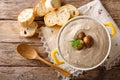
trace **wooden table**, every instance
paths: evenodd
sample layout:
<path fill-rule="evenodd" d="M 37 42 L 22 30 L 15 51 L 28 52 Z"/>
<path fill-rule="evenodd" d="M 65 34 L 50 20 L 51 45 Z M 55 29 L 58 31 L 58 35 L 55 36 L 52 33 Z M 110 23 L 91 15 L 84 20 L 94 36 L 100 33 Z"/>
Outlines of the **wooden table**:
<path fill-rule="evenodd" d="M 20 12 L 24 9 L 27 8 L 31 8 L 35 6 L 39 1 L 40 0 L 0 0 L 0 80 L 58 80 L 55 71 L 43 63 L 38 61 L 29 60 L 25 59 L 19 55 L 16 51 L 16 47 L 18 43 L 24 42 L 29 44 L 36 48 L 36 49 L 43 58 L 49 60 L 47 57 L 47 52 L 46 54 L 44 47 L 43 49 L 43 45 L 37 37 L 37 36 L 32 37 L 34 38 L 24 38 L 19 36 L 19 27 L 20 27 L 17 21 L 17 17 Z M 120 80 L 120 63 L 119 65 L 108 71 L 106 71 L 104 67 L 100 67 L 94 70 L 89 71 L 85 73 L 82 75 L 80 75 L 76 78 L 73 80 Z M 102 2 L 105 7 L 111 15 L 120 28 L 120 0 L 102 0 Z M 93 0 L 62 0 L 63 3 L 69 3 L 74 5 L 77 7 L 89 2 Z"/>

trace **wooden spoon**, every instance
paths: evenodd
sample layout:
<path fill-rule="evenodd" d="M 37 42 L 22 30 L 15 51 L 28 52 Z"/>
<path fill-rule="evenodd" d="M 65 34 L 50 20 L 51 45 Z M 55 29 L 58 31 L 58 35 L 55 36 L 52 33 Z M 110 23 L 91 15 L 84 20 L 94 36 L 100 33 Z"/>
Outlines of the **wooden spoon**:
<path fill-rule="evenodd" d="M 19 54 L 25 58 L 30 59 L 36 59 L 41 61 L 48 65 L 54 69 L 58 71 L 67 77 L 70 77 L 72 75 L 70 73 L 61 68 L 56 66 L 49 62 L 39 56 L 37 52 L 32 46 L 25 44 L 20 44 L 17 46 L 17 50 Z"/>

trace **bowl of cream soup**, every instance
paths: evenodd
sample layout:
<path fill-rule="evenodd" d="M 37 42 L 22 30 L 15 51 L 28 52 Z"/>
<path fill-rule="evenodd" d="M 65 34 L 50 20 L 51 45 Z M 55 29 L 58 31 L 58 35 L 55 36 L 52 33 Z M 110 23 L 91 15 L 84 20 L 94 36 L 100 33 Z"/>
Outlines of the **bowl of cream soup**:
<path fill-rule="evenodd" d="M 105 61 L 108 56 L 110 52 L 111 46 L 111 39 L 116 33 L 116 31 L 114 27 L 111 22 L 105 22 L 107 23 L 103 24 L 97 20 L 91 17 L 87 16 L 79 16 L 70 20 L 63 26 L 59 32 L 59 33 L 57 41 L 57 50 L 55 51 L 51 54 L 55 56 L 53 58 L 56 64 L 60 64 L 64 62 L 62 62 L 58 61 L 57 57 L 55 55 L 58 51 L 58 54 L 62 57 L 63 61 L 72 67 L 76 69 L 83 70 L 90 70 L 95 68 L 99 66 Z M 90 48 L 83 48 L 80 50 L 75 49 L 71 46 L 71 42 L 69 41 L 76 39 L 76 37 L 80 32 L 84 32 L 86 35 L 90 35 L 94 41 L 94 42 Z M 110 33 L 106 27 L 106 26 L 110 28 L 111 28 L 112 32 Z"/>

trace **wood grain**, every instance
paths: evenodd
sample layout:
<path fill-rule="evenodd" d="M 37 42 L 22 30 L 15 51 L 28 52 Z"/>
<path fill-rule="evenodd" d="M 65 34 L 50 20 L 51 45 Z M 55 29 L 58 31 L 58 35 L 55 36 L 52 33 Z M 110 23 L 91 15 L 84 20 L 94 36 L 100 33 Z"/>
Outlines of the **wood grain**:
<path fill-rule="evenodd" d="M 110 70 L 106 71 L 104 75 L 103 80 L 120 80 L 120 66 L 118 67 L 116 67 Z"/>
<path fill-rule="evenodd" d="M 17 21 L 5 20 L 0 20 L 0 42 L 23 42 L 32 43 L 36 44 L 34 43 L 41 44 L 40 39 L 38 39 L 38 37 L 34 36 L 36 37 L 29 38 L 25 38 L 20 36 L 19 34 L 20 30 L 19 32 L 20 28 L 20 26 L 18 22 Z"/>
<path fill-rule="evenodd" d="M 20 25 L 19 26 L 18 22 L 14 21 L 0 21 L 0 26 L 1 24 L 0 29 L 0 66 L 24 66 L 22 65 L 27 66 L 47 66 L 41 62 L 30 60 L 27 60 L 22 57 L 17 53 L 16 48 L 17 44 L 20 43 L 26 43 L 31 45 L 38 51 L 41 56 L 47 59 L 48 59 L 47 57 L 47 53 L 46 53 L 44 48 L 42 47 L 43 45 L 40 41 L 40 40 L 37 36 L 30 38 L 28 38 L 20 37 L 19 33 L 19 29 Z"/>
<path fill-rule="evenodd" d="M 23 9 L 28 8 L 34 8 L 34 6 L 41 0 L 0 0 L 0 80 L 58 80 L 58 79 L 55 74 L 54 70 L 53 70 L 49 67 L 43 63 L 38 61 L 30 60 L 25 59 L 18 54 L 15 49 L 18 43 L 26 43 L 32 45 L 39 53 L 43 58 L 49 60 L 47 56 L 48 55 L 43 47 L 43 45 L 37 37 L 38 35 L 35 36 L 31 38 L 24 38 L 19 36 L 19 29 L 20 25 L 19 24 L 16 20 L 18 15 Z M 80 75 L 72 80 L 119 80 L 120 78 L 120 65 L 118 65 L 118 66 L 108 71 L 107 72 L 104 68 L 100 68 L 96 69 L 86 72 L 82 75 Z M 107 10 L 113 18 L 120 28 L 120 4 L 120 0 L 101 0 L 103 4 Z M 64 4 L 68 4 L 67 3 L 75 5 L 77 7 L 81 6 L 93 0 L 62 0 L 63 5 Z"/>
<path fill-rule="evenodd" d="M 11 66 L 9 67 L 18 66 L 22 66 L 20 67 L 25 66 L 32 66 L 30 67 L 35 66 L 41 67 L 45 67 L 48 65 L 46 65 L 42 62 L 34 60 L 28 60 L 24 58 L 17 53 L 16 48 L 17 44 L 9 43 L 1 43 L 0 46 L 0 66 Z M 35 48 L 37 48 L 35 49 L 39 52 L 40 56 L 41 54 L 43 58 L 48 60 L 47 55 L 47 54 L 48 53 L 44 52 L 44 48 L 39 45 L 31 44 L 29 45 L 31 45 Z"/>
<path fill-rule="evenodd" d="M 32 8 L 41 0 L 0 0 L 0 19 L 17 19 L 18 14 L 24 9 L 27 8 Z"/>
<path fill-rule="evenodd" d="M 17 17 L 20 12 L 24 9 L 27 8 L 34 8 L 34 6 L 41 0 L 30 0 L 32 1 L 26 0 L 27 1 L 22 0 L 18 1 L 20 0 L 12 0 L 6 1 L 8 0 L 4 0 L 0 1 L 0 6 L 1 4 L 0 9 L 0 19 L 4 20 L 8 20 L 6 19 L 11 20 L 17 20 Z M 120 25 L 120 17 L 119 12 L 120 14 L 120 8 L 119 10 L 120 4 L 119 6 L 120 2 L 119 0 L 101 0 L 103 4 L 107 10 L 113 18 L 118 25 L 119 27 Z M 63 0 L 61 1 L 63 4 L 67 4 L 67 3 L 75 5 L 77 7 L 81 6 L 93 0 Z M 116 5 L 113 5 L 114 4 Z"/>
<path fill-rule="evenodd" d="M 29 67 L 0 67 L 0 80 L 58 80 L 58 79 L 54 70 L 53 70 L 49 67 L 31 67 L 33 68 Z"/>
<path fill-rule="evenodd" d="M 23 9 L 28 8 L 34 8 L 34 6 L 41 0 L 29 0 L 31 1 L 27 0 L 0 0 L 0 6 L 1 4 L 0 9 L 0 19 L 15 19 L 16 20 L 18 15 Z M 120 8 L 120 1 L 118 0 L 101 0 L 103 4 L 108 11 L 109 13 L 110 11 L 111 16 L 115 19 L 120 19 L 120 14 L 119 16 L 120 11 L 119 6 Z M 62 0 L 62 3 L 67 4 L 67 3 L 75 5 L 77 7 L 81 6 L 93 0 Z M 116 5 L 113 5 L 114 4 Z"/>

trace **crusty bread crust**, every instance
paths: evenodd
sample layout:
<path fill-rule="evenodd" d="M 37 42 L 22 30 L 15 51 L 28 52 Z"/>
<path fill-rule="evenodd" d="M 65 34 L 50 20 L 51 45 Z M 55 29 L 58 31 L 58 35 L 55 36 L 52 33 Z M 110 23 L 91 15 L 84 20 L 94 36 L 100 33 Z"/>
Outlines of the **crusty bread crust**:
<path fill-rule="evenodd" d="M 61 5 L 61 0 L 51 0 L 51 5 L 56 9 L 58 9 Z"/>
<path fill-rule="evenodd" d="M 34 18 L 34 13 L 33 9 L 24 9 L 18 16 L 18 20 L 20 24 L 24 27 L 25 27 L 31 24 L 33 21 L 35 17 Z"/>
<path fill-rule="evenodd" d="M 52 27 L 56 25 L 62 26 L 69 20 L 70 16 L 69 10 L 68 10 L 66 6 L 63 6 L 58 9 L 59 10 L 53 11 L 44 16 L 44 21 L 47 27 Z"/>
<path fill-rule="evenodd" d="M 80 13 L 76 7 L 70 4 L 66 4 L 65 6 L 67 7 L 70 13 L 70 17 L 72 18 L 80 15 Z"/>
<path fill-rule="evenodd" d="M 52 6 L 51 1 L 52 0 L 46 0 L 45 5 L 45 7 L 49 10 L 47 11 L 52 11 L 56 9 L 56 8 Z"/>
<path fill-rule="evenodd" d="M 35 10 L 36 16 L 40 16 L 40 17 L 45 15 L 49 12 L 54 10 L 60 7 L 61 4 L 60 0 L 41 0 L 36 6 L 34 10 Z"/>
<path fill-rule="evenodd" d="M 47 8 L 45 6 L 45 2 L 43 1 L 44 2 L 39 2 L 35 7 L 34 11 L 35 11 L 36 16 L 40 16 L 40 17 L 45 15 L 49 12 Z"/>
<path fill-rule="evenodd" d="M 53 34 L 58 34 L 59 30 L 60 30 L 61 26 L 56 25 L 50 28 L 54 31 Z"/>
<path fill-rule="evenodd" d="M 36 22 L 33 22 L 32 24 L 26 27 L 21 27 L 20 31 L 20 35 L 26 37 L 32 37 L 35 33 L 37 29 L 38 25 Z"/>
<path fill-rule="evenodd" d="M 47 27 L 51 27 L 57 24 L 57 15 L 55 11 L 53 11 L 44 16 L 44 21 Z"/>
<path fill-rule="evenodd" d="M 60 26 L 64 25 L 69 19 L 70 18 L 70 14 L 66 6 L 63 6 L 59 8 L 57 12 L 58 19 L 58 23 L 56 23 Z"/>

